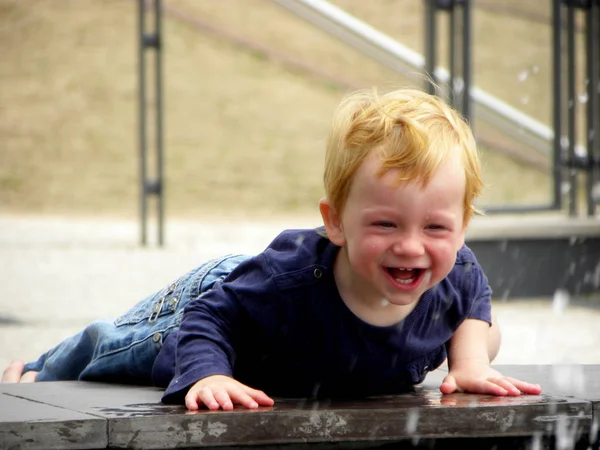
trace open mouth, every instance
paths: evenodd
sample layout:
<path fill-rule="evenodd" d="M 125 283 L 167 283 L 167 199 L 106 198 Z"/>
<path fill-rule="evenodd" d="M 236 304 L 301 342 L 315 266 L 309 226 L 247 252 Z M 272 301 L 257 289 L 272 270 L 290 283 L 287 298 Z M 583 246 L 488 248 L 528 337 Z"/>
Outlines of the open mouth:
<path fill-rule="evenodd" d="M 406 268 L 386 267 L 386 270 L 391 277 L 399 284 L 406 285 L 410 285 L 416 282 L 424 271 L 424 269 L 416 268 Z"/>

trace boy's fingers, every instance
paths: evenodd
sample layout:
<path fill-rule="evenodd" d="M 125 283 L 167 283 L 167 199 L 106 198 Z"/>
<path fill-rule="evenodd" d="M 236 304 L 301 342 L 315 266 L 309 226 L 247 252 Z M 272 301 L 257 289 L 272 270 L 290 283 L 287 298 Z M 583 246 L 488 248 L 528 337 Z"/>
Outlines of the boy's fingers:
<path fill-rule="evenodd" d="M 456 381 L 454 377 L 450 375 L 449 375 L 444 378 L 444 379 L 440 387 L 440 391 L 444 394 L 449 394 L 453 393 L 457 390 L 457 386 Z"/>
<path fill-rule="evenodd" d="M 246 391 L 251 398 L 260 405 L 265 406 L 271 406 L 274 404 L 274 400 L 272 399 L 268 396 L 262 391 L 250 388 L 249 387 Z"/>
<path fill-rule="evenodd" d="M 258 407 L 258 404 L 252 397 L 249 393 L 248 390 L 241 386 L 230 389 L 228 393 L 232 401 L 249 409 L 254 409 Z"/>
<path fill-rule="evenodd" d="M 534 384 L 515 379 L 510 377 L 506 377 L 506 379 L 522 392 L 528 394 L 537 395 L 541 393 L 542 389 L 539 384 Z"/>
<path fill-rule="evenodd" d="M 510 391 L 506 389 L 501 385 L 496 382 L 494 382 L 487 380 L 482 383 L 479 388 L 472 391 L 474 393 L 495 395 L 498 396 L 504 396 L 508 395 Z"/>
<path fill-rule="evenodd" d="M 222 390 L 214 393 L 214 399 L 218 405 L 217 408 L 220 406 L 223 410 L 229 410 L 227 411 L 233 410 L 233 405 L 232 401 L 233 395 L 230 399 L 230 395 L 226 390 Z M 213 409 L 210 406 L 209 409 Z"/>
<path fill-rule="evenodd" d="M 215 397 L 215 395 L 212 389 L 208 387 L 203 387 L 197 391 L 197 397 L 203 405 L 207 407 L 210 410 L 215 410 L 219 409 L 221 405 L 219 403 Z"/>
<path fill-rule="evenodd" d="M 488 380 L 492 383 L 500 387 L 505 390 L 507 395 L 513 396 L 517 396 L 521 394 L 521 391 L 516 387 L 508 380 L 504 378 L 496 378 Z"/>
<path fill-rule="evenodd" d="M 3 383 L 17 383 L 21 381 L 21 376 L 22 376 L 25 363 L 21 360 L 14 360 L 6 367 L 3 373 L 1 381 Z"/>
<path fill-rule="evenodd" d="M 198 392 L 193 389 L 189 391 L 185 397 L 185 405 L 188 410 L 195 411 L 199 409 L 199 405 L 198 400 L 199 396 Z"/>

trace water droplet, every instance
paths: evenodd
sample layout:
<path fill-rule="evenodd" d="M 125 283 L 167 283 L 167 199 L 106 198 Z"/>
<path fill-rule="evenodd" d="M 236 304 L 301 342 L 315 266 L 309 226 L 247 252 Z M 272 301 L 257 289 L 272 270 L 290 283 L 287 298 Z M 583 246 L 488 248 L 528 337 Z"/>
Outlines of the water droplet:
<path fill-rule="evenodd" d="M 583 157 L 587 157 L 587 150 L 584 146 L 580 145 L 576 145 L 574 149 L 575 154 L 580 157 L 585 158 Z"/>
<path fill-rule="evenodd" d="M 506 239 L 500 242 L 500 250 L 501 252 L 505 252 L 507 248 L 508 242 Z"/>
<path fill-rule="evenodd" d="M 599 418 L 595 418 L 595 419 L 592 423 L 589 434 L 590 442 L 596 442 L 597 436 L 598 436 L 598 432 L 600 425 L 600 420 Z"/>
<path fill-rule="evenodd" d="M 529 96 L 526 96 L 522 97 L 520 101 L 521 101 L 522 104 L 528 104 L 529 102 Z"/>
<path fill-rule="evenodd" d="M 532 439 L 531 445 L 530 448 L 532 450 L 542 450 L 542 433 L 537 432 L 539 433 L 535 433 Z"/>
<path fill-rule="evenodd" d="M 411 434 L 415 433 L 416 430 L 418 425 L 419 419 L 419 414 L 418 410 L 410 409 L 408 415 L 406 425 L 406 430 L 407 434 Z"/>
<path fill-rule="evenodd" d="M 588 100 L 588 96 L 587 93 L 580 93 L 578 96 L 578 100 L 580 104 L 586 104 Z"/>
<path fill-rule="evenodd" d="M 593 186 L 592 191 L 592 196 L 595 201 L 600 201 L 600 183 L 597 183 Z"/>
<path fill-rule="evenodd" d="M 383 298 L 382 300 L 381 298 L 380 305 L 383 307 L 385 307 L 389 305 L 389 301 L 387 299 Z"/>
<path fill-rule="evenodd" d="M 519 81 L 519 82 L 523 82 L 528 78 L 529 74 L 530 73 L 526 70 L 520 72 L 517 77 Z"/>
<path fill-rule="evenodd" d="M 556 314 L 562 314 L 567 307 L 569 303 L 570 298 L 569 294 L 566 290 L 562 289 L 557 289 L 554 294 L 553 299 L 553 312 Z"/>
<path fill-rule="evenodd" d="M 462 78 L 455 78 L 453 84 L 453 89 L 456 94 L 459 94 L 463 92 L 464 88 L 464 82 Z"/>
<path fill-rule="evenodd" d="M 429 284 L 432 275 L 430 270 L 427 270 L 424 275 L 423 278 L 423 283 L 425 284 Z"/>
<path fill-rule="evenodd" d="M 595 268 L 593 278 L 593 285 L 595 288 L 599 288 L 600 286 L 600 263 L 598 263 Z"/>

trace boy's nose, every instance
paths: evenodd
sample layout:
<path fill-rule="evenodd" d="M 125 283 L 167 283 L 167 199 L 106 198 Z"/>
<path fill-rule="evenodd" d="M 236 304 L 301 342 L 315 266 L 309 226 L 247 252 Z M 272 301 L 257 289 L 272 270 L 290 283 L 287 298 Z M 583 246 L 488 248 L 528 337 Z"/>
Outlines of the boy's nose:
<path fill-rule="evenodd" d="M 393 253 L 398 255 L 419 256 L 424 255 L 424 247 L 420 239 L 413 235 L 406 235 L 399 237 L 392 247 Z"/>

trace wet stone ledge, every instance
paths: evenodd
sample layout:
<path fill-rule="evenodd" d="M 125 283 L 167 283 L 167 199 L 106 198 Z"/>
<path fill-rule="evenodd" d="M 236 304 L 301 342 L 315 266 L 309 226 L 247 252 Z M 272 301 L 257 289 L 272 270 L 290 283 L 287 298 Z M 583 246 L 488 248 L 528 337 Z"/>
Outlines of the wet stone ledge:
<path fill-rule="evenodd" d="M 215 411 L 187 412 L 183 406 L 167 406 L 160 403 L 161 391 L 155 388 L 86 382 L 59 382 L 0 386 L 0 449 L 92 449 L 115 448 L 154 449 L 185 448 L 283 448 L 297 449 L 430 448 L 476 448 L 480 449 L 549 448 L 599 448 L 598 421 L 600 414 L 600 365 L 566 365 L 562 366 L 498 366 L 503 373 L 543 384 L 543 395 L 506 398 L 463 394 L 441 395 L 437 389 L 445 373 L 439 370 L 431 374 L 423 385 L 406 394 L 351 401 L 317 401 L 302 399 L 277 399 L 275 406 L 251 411 L 238 409 L 231 412 Z"/>

